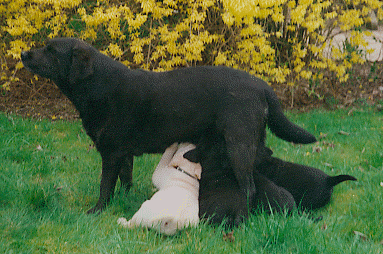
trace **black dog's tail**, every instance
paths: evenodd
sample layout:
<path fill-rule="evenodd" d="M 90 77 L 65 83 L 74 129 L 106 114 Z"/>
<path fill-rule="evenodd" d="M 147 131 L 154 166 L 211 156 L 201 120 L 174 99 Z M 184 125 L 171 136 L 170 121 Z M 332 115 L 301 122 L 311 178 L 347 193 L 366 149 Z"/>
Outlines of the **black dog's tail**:
<path fill-rule="evenodd" d="M 289 142 L 307 144 L 316 142 L 316 137 L 304 129 L 296 125 L 289 120 L 287 118 L 283 113 L 282 108 L 276 95 L 273 90 L 269 87 L 265 89 L 266 98 L 268 103 L 268 117 L 267 124 L 271 131 L 278 137 Z"/>
<path fill-rule="evenodd" d="M 327 184 L 329 187 L 333 187 L 340 183 L 344 181 L 350 180 L 354 181 L 358 181 L 357 180 L 355 177 L 348 175 L 337 175 L 339 176 L 335 176 L 329 177 L 327 179 Z"/>

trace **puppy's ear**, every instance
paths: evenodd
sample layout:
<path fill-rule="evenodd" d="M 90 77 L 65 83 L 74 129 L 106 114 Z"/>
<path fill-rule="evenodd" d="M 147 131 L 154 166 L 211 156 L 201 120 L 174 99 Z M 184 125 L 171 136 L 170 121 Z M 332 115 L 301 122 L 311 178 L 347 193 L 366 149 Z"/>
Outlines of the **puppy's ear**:
<path fill-rule="evenodd" d="M 191 150 L 187 152 L 183 155 L 183 157 L 191 162 L 196 163 L 198 163 L 199 162 L 198 153 L 197 149 L 192 149 L 194 150 Z"/>
<path fill-rule="evenodd" d="M 69 82 L 72 84 L 79 81 L 83 80 L 88 77 L 92 75 L 94 72 L 93 67 L 93 63 L 94 61 L 91 48 L 86 44 L 84 42 L 78 41 L 74 46 L 72 49 L 72 61 L 69 74 Z"/>

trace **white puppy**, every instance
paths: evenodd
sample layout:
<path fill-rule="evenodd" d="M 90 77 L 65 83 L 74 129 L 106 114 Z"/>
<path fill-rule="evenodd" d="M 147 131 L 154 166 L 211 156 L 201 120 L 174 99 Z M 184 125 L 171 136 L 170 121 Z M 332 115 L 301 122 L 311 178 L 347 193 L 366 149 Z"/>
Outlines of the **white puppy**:
<path fill-rule="evenodd" d="M 159 191 L 154 194 L 151 199 L 144 202 L 140 208 L 128 222 L 125 218 L 119 218 L 117 223 L 130 228 L 137 226 L 142 226 L 155 229 L 164 234 L 170 235 L 175 234 L 177 230 L 182 229 L 188 226 L 196 226 L 199 222 L 198 214 L 199 210 L 198 198 L 199 192 L 199 181 L 202 169 L 199 163 L 193 163 L 183 158 L 184 153 L 195 148 L 194 144 L 184 143 L 179 144 L 175 143 L 167 148 L 153 174 L 152 181 Z"/>

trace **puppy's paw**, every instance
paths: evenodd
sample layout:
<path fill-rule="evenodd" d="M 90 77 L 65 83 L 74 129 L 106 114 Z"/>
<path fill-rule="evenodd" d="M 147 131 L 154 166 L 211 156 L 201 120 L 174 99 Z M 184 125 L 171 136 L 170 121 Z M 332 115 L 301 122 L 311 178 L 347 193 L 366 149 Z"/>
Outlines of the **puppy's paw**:
<path fill-rule="evenodd" d="M 158 231 L 163 234 L 168 235 L 173 235 L 178 231 L 176 230 L 181 229 L 185 226 L 182 225 L 182 222 L 180 222 L 181 225 L 178 224 L 176 220 L 172 217 L 165 217 L 160 220 L 153 223 L 152 228 Z"/>
<path fill-rule="evenodd" d="M 117 224 L 122 226 L 126 228 L 128 226 L 128 222 L 126 218 L 122 217 L 121 217 L 117 220 Z"/>

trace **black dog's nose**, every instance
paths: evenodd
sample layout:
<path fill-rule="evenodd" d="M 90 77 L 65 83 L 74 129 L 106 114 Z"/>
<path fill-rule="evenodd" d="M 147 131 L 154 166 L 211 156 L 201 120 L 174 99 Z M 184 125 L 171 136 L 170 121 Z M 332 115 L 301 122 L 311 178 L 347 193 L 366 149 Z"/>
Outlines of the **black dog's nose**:
<path fill-rule="evenodd" d="M 31 58 L 30 54 L 31 56 L 30 52 L 26 51 L 22 51 L 24 52 L 21 52 L 21 59 L 24 61 L 30 58 Z"/>

